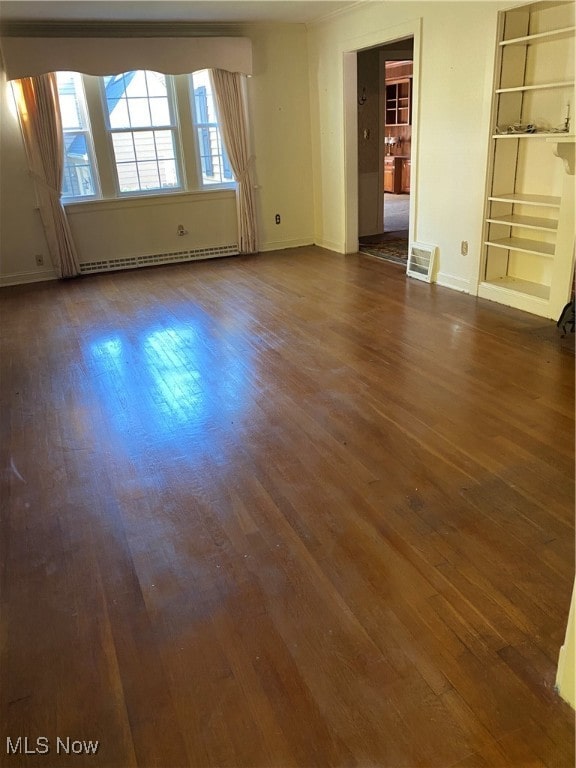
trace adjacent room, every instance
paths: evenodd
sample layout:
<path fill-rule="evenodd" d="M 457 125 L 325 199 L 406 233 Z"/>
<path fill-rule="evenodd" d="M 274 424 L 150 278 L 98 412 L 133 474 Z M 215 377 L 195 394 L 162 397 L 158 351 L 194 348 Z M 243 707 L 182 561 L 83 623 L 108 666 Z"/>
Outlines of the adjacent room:
<path fill-rule="evenodd" d="M 409 246 L 409 225 L 410 203 L 413 67 L 413 37 L 361 52 L 357 56 L 358 86 L 358 134 L 359 240 L 360 251 L 406 266 Z"/>
<path fill-rule="evenodd" d="M 574 130 L 574 2 L 348 0 L 6 1 L 0 5 L 0 459 L 0 692 L 2 765 L 26 768 L 63 764 L 114 768 L 259 768 L 345 766 L 384 768 L 568 768 L 574 765 L 575 649 L 574 562 Z"/>

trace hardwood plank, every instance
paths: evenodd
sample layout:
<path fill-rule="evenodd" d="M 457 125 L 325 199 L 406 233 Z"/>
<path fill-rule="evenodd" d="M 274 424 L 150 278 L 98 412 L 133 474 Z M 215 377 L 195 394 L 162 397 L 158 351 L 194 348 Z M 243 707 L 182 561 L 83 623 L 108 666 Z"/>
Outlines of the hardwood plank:
<path fill-rule="evenodd" d="M 564 768 L 574 763 L 574 715 L 553 690 L 558 654 L 564 635 L 574 570 L 574 348 L 546 320 L 406 277 L 397 267 L 363 255 L 341 256 L 313 247 L 0 290 L 0 482 L 1 735 L 100 740 L 98 753 L 73 757 L 77 765 L 261 768 L 316 766 Z M 46 755 L 7 755 L 5 764 L 24 768 L 48 765 Z"/>

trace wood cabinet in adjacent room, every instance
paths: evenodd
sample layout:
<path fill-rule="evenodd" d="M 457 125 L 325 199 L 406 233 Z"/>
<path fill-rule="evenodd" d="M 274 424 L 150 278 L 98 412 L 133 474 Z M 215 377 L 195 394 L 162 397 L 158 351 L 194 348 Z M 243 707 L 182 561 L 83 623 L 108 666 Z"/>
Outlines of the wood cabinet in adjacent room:
<path fill-rule="evenodd" d="M 397 194 L 410 192 L 410 169 L 411 163 L 409 158 L 391 155 L 386 157 L 384 161 L 384 192 Z"/>
<path fill-rule="evenodd" d="M 401 192 L 406 193 L 410 193 L 410 183 L 411 161 L 409 158 L 402 158 L 401 175 Z"/>
<path fill-rule="evenodd" d="M 393 156 L 385 157 L 384 166 L 384 192 L 399 194 L 401 190 L 401 181 L 402 177 L 401 168 L 401 158 Z"/>
<path fill-rule="evenodd" d="M 385 107 L 386 113 L 385 119 L 386 125 L 407 125 L 411 124 L 411 78 L 407 77 L 399 80 L 387 80 L 386 85 Z"/>

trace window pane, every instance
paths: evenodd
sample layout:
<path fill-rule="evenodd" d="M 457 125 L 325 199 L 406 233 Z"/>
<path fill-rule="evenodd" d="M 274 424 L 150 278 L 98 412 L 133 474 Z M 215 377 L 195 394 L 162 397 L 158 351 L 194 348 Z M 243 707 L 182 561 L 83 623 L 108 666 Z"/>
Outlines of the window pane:
<path fill-rule="evenodd" d="M 229 183 L 234 181 L 232 171 L 222 143 L 210 78 L 207 69 L 192 73 L 194 118 L 197 128 L 197 137 L 202 173 L 202 183 L 206 185 Z"/>
<path fill-rule="evenodd" d="M 78 104 L 77 99 L 75 94 L 64 94 L 59 98 L 63 129 L 69 129 L 82 128 L 83 126 Z"/>
<path fill-rule="evenodd" d="M 130 127 L 126 94 L 127 89 L 130 85 L 137 73 L 135 72 L 128 72 L 126 73 L 102 78 L 104 86 L 107 108 L 110 126 L 114 128 L 126 128 Z"/>
<path fill-rule="evenodd" d="M 160 181 L 158 167 L 156 160 L 152 162 L 146 162 L 138 163 L 138 170 L 140 178 L 141 190 L 147 190 L 158 189 L 160 186 Z"/>
<path fill-rule="evenodd" d="M 142 70 L 140 71 L 132 71 L 124 74 L 125 88 L 126 97 L 131 98 L 137 98 L 139 97 L 146 98 L 148 94 L 146 80 L 146 72 Z"/>
<path fill-rule="evenodd" d="M 136 158 L 138 161 L 149 160 L 156 160 L 156 151 L 153 132 L 149 131 L 145 131 L 143 132 L 134 133 L 134 142 L 136 154 Z"/>
<path fill-rule="evenodd" d="M 175 158 L 175 150 L 174 148 L 172 131 L 156 131 L 154 132 L 156 143 L 156 149 L 158 158 L 167 159 L 171 159 Z"/>
<path fill-rule="evenodd" d="M 160 160 L 158 163 L 162 188 L 170 188 L 178 187 L 179 183 L 178 181 L 177 168 L 175 160 Z"/>
<path fill-rule="evenodd" d="M 150 106 L 152 117 L 152 125 L 159 126 L 171 125 L 170 113 L 168 101 L 166 98 L 154 98 L 150 100 Z"/>
<path fill-rule="evenodd" d="M 96 192 L 88 150 L 86 135 L 69 133 L 64 136 L 65 158 L 62 191 L 62 198 L 72 198 L 88 196 L 94 196 Z"/>
<path fill-rule="evenodd" d="M 118 164 L 117 168 L 119 184 L 119 188 L 121 192 L 140 191 L 140 186 L 136 163 L 127 163 L 125 164 Z"/>
<path fill-rule="evenodd" d="M 85 124 L 82 107 L 83 95 L 82 83 L 80 77 L 77 73 L 69 72 L 62 72 L 57 74 L 57 80 L 62 123 L 64 129 L 75 129 L 84 128 Z"/>
<path fill-rule="evenodd" d="M 180 187 L 177 151 L 178 141 L 175 127 L 165 130 L 149 130 L 154 126 L 172 126 L 171 115 L 175 114 L 171 104 L 172 92 L 168 87 L 169 82 L 166 76 L 155 72 L 131 71 L 115 77 L 102 78 L 105 94 L 105 101 L 109 116 L 109 128 L 111 132 L 120 189 L 121 193 L 134 192 L 145 192 Z"/>
<path fill-rule="evenodd" d="M 133 133 L 118 133 L 112 135 L 112 137 L 116 162 L 127 162 L 135 160 L 135 154 L 133 138 Z"/>
<path fill-rule="evenodd" d="M 147 127 L 152 125 L 148 99 L 144 98 L 132 98 L 128 100 L 128 106 L 130 118 L 130 127 Z"/>
<path fill-rule="evenodd" d="M 110 127 L 115 129 L 130 128 L 130 123 L 127 102 L 125 99 L 118 99 L 114 101 L 108 100 L 107 99 Z"/>
<path fill-rule="evenodd" d="M 203 178 L 203 183 L 208 184 L 219 184 L 234 181 L 233 176 L 226 153 L 223 150 L 218 126 L 198 127 L 198 138 Z"/>
<path fill-rule="evenodd" d="M 64 168 L 61 195 L 64 200 L 85 197 L 94 197 L 97 193 L 97 186 L 92 156 L 89 129 L 82 78 L 77 72 L 60 72 L 56 74 L 57 81 L 59 102 L 64 136 Z"/>
<path fill-rule="evenodd" d="M 171 131 L 136 131 L 132 132 L 123 132 L 112 136 L 119 181 L 120 192 L 147 191 L 158 190 L 179 187 L 178 170 L 174 148 L 174 137 Z"/>
<path fill-rule="evenodd" d="M 167 90 L 166 79 L 164 75 L 156 72 L 148 71 L 146 75 L 148 90 L 148 95 L 151 97 L 167 97 Z"/>

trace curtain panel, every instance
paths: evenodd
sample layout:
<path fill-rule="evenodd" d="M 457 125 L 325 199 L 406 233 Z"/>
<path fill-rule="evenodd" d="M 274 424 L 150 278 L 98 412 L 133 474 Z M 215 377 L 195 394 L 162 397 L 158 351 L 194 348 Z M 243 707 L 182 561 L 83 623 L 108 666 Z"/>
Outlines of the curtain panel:
<path fill-rule="evenodd" d="M 79 261 L 66 214 L 60 199 L 64 163 L 63 136 L 56 78 L 54 73 L 14 81 L 16 100 L 29 167 L 35 183 L 40 213 L 52 262 L 59 277 L 72 277 L 79 274 Z"/>
<path fill-rule="evenodd" d="M 243 89 L 242 75 L 216 69 L 211 71 L 214 93 L 222 136 L 237 184 L 236 194 L 239 247 L 240 253 L 253 253 L 257 251 L 256 210 L 252 169 L 254 158 L 249 152 L 249 146 L 246 108 Z"/>

